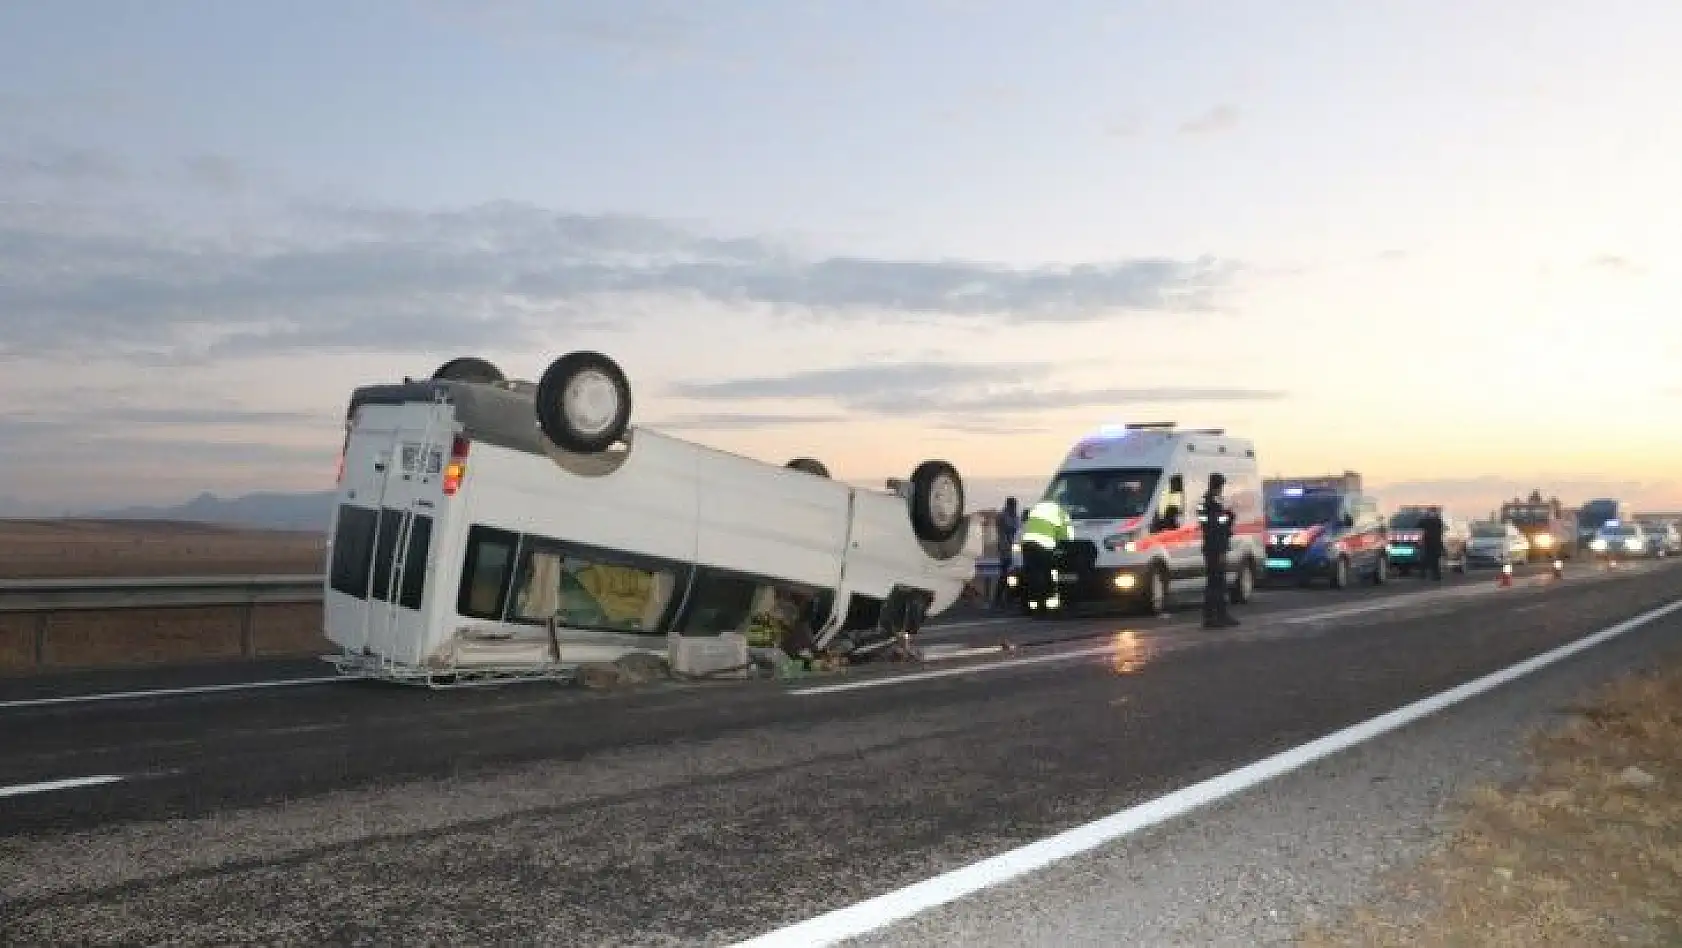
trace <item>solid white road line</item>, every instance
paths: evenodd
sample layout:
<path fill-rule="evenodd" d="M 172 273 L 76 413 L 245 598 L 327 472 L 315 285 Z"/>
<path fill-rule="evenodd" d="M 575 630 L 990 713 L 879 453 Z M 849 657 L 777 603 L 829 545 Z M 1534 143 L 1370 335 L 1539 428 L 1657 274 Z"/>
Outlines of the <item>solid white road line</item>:
<path fill-rule="evenodd" d="M 18 785 L 0 787 L 0 798 L 107 784 L 123 781 L 124 777 L 115 775 L 98 775 Z"/>
<path fill-rule="evenodd" d="M 1023 621 L 1023 618 L 1011 617 L 994 617 L 982 619 L 966 620 L 955 622 L 930 624 L 922 628 L 918 635 L 925 635 L 950 630 L 983 627 Z"/>
<path fill-rule="evenodd" d="M 1114 651 L 1112 644 L 1064 652 L 1010 659 L 952 668 L 917 672 L 894 676 L 793 689 L 789 693 L 793 695 L 819 695 L 895 685 L 961 675 L 982 673 L 1006 668 L 1070 660 L 1104 654 Z"/>
<path fill-rule="evenodd" d="M 338 675 L 317 677 L 182 687 L 178 688 L 106 693 L 0 701 L 0 710 L 106 701 L 181 696 L 199 694 L 327 683 L 350 680 Z"/>
<path fill-rule="evenodd" d="M 927 910 L 1008 881 L 1221 800 L 1339 752 L 1347 750 L 1618 637 L 1682 609 L 1682 600 L 1678 600 L 1482 677 L 1238 769 L 1053 836 L 927 880 L 736 944 L 733 948 L 829 945 L 877 930 Z"/>

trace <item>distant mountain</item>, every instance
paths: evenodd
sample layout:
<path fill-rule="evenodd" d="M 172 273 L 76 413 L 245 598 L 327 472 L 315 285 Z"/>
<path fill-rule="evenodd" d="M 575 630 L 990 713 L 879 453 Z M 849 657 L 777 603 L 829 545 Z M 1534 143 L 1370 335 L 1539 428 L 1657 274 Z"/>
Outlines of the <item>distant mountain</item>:
<path fill-rule="evenodd" d="M 140 506 L 86 513 L 81 516 L 104 519 L 185 521 L 280 530 L 325 531 L 330 521 L 334 491 L 300 493 L 262 492 L 224 499 L 210 493 L 202 493 L 185 504 L 174 506 Z"/>

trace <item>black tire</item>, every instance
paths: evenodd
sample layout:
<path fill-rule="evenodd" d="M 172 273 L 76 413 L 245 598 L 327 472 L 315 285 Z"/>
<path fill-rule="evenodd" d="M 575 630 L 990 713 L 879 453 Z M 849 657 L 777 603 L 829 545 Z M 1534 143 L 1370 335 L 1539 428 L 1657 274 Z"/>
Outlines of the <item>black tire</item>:
<path fill-rule="evenodd" d="M 484 359 L 477 357 L 458 357 L 442 364 L 432 375 L 432 380 L 462 382 L 482 384 L 495 384 L 505 381 L 505 377 L 495 365 Z"/>
<path fill-rule="evenodd" d="M 1387 557 L 1381 556 L 1377 558 L 1372 577 L 1372 581 L 1375 586 L 1382 586 L 1388 583 L 1389 578 L 1388 574 L 1389 568 L 1389 563 Z"/>
<path fill-rule="evenodd" d="M 826 466 L 816 459 L 808 458 L 796 458 L 786 463 L 785 467 L 823 478 L 832 478 Z"/>
<path fill-rule="evenodd" d="M 1230 600 L 1236 604 L 1245 604 L 1254 600 L 1257 583 L 1257 572 L 1253 558 L 1246 557 L 1240 564 L 1235 581 L 1232 585 L 1230 592 Z M 1247 588 L 1244 580 L 1248 578 Z"/>
<path fill-rule="evenodd" d="M 1330 578 L 1330 585 L 1332 589 L 1344 589 L 1349 585 L 1350 565 L 1347 556 L 1339 556 L 1334 562 Z"/>
<path fill-rule="evenodd" d="M 966 525 L 963 482 L 955 467 L 946 461 L 930 460 L 918 465 L 911 477 L 911 518 L 914 531 L 920 540 L 931 543 L 941 543 L 951 538 Z"/>
<path fill-rule="evenodd" d="M 559 357 L 552 362 L 539 381 L 535 398 L 538 425 L 550 442 L 562 450 L 579 454 L 601 453 L 622 439 L 628 429 L 632 408 L 631 388 L 623 370 L 609 356 L 593 351 L 575 351 Z M 573 386 L 594 381 L 596 385 L 585 403 L 568 403 L 569 396 L 576 398 L 585 395 Z M 609 390 L 615 402 L 611 405 L 604 399 Z"/>
<path fill-rule="evenodd" d="M 1156 616 L 1167 614 L 1170 596 L 1169 580 L 1166 570 L 1159 564 L 1153 564 L 1146 573 L 1146 584 L 1141 600 L 1141 607 L 1147 615 Z"/>

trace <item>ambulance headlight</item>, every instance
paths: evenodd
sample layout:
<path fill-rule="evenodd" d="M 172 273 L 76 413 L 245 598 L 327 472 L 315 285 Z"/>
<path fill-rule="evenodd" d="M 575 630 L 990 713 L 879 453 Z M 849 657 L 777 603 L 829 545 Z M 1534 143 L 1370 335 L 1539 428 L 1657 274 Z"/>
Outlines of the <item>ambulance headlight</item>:
<path fill-rule="evenodd" d="M 1555 540 L 1550 534 L 1542 533 L 1535 536 L 1534 541 L 1536 545 L 1543 548 L 1547 548 L 1552 546 Z"/>
<path fill-rule="evenodd" d="M 1115 587 L 1121 590 L 1132 590 L 1136 585 L 1137 579 L 1134 575 L 1124 573 L 1116 575 L 1113 581 Z"/>
<path fill-rule="evenodd" d="M 1010 587 L 1016 587 L 1019 581 L 1019 577 L 1013 574 L 1006 577 L 1006 584 Z"/>

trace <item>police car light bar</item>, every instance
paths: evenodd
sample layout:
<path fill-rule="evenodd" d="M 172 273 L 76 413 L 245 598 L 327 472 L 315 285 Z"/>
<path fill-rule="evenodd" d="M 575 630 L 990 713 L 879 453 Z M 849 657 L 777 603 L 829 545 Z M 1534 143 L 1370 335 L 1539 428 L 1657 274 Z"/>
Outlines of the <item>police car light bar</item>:
<path fill-rule="evenodd" d="M 1299 497 L 1304 495 L 1305 489 L 1301 487 L 1289 487 L 1282 491 L 1283 495 L 1288 496 Z"/>

